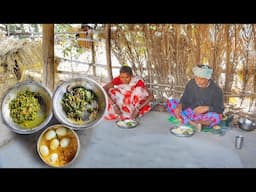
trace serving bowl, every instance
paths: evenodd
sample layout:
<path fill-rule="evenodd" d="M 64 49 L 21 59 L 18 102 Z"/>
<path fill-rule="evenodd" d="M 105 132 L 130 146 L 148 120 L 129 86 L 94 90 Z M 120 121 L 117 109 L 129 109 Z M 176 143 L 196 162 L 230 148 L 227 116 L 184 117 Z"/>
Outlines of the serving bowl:
<path fill-rule="evenodd" d="M 50 126 L 43 131 L 39 137 L 37 141 L 37 151 L 42 161 L 51 167 L 66 167 L 70 165 L 74 162 L 78 155 L 80 150 L 80 143 L 79 138 L 75 131 L 72 129 L 62 124 L 57 124 Z"/>
<path fill-rule="evenodd" d="M 35 81 L 26 81 L 17 83 L 14 87 L 10 88 L 5 95 L 2 101 L 1 111 L 2 115 L 4 121 L 12 131 L 21 134 L 31 134 L 36 132 L 40 130 L 46 126 L 52 118 L 52 95 L 49 89 L 41 84 Z"/>
<path fill-rule="evenodd" d="M 53 109 L 54 115 L 58 121 L 76 130 L 83 130 L 87 128 L 90 128 L 97 125 L 102 120 L 107 109 L 107 104 L 108 102 L 106 93 L 102 86 L 95 81 L 89 78 L 75 78 L 63 82 L 58 86 L 53 95 Z M 90 92 L 89 95 L 93 95 L 93 99 L 89 100 L 86 100 L 87 96 L 86 92 Z M 89 111 L 88 108 L 92 106 L 93 104 L 94 106 L 93 110 Z M 85 104 L 83 110 L 78 107 Z M 88 101 L 88 105 L 84 103 Z M 77 94 L 80 90 L 81 92 Z M 83 97 L 79 97 L 82 95 Z"/>

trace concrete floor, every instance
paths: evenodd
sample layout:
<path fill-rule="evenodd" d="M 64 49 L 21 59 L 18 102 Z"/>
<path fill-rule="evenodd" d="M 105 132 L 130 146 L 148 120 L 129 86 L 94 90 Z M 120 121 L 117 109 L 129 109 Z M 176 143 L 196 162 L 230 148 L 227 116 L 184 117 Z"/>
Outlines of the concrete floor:
<path fill-rule="evenodd" d="M 152 111 L 140 119 L 140 125 L 132 129 L 121 129 L 115 126 L 115 121 L 107 121 L 103 120 L 98 126 L 82 131 L 77 132 L 79 136 L 81 144 L 81 149 L 78 157 L 69 168 L 256 168 L 256 131 L 248 132 L 243 131 L 237 128 L 228 129 L 224 136 L 215 135 L 211 133 L 201 132 L 197 133 L 191 137 L 176 137 L 169 132 L 170 123 L 168 120 L 169 114 L 161 112 Z M 21 135 L 15 134 L 14 138 L 7 144 L 0 148 L 0 168 L 49 168 L 40 159 L 36 151 L 36 142 L 40 132 L 32 135 Z M 238 150 L 234 148 L 234 139 L 236 135 L 244 135 L 244 144 L 242 149 Z M 57 123 L 55 119 L 49 124 Z"/>

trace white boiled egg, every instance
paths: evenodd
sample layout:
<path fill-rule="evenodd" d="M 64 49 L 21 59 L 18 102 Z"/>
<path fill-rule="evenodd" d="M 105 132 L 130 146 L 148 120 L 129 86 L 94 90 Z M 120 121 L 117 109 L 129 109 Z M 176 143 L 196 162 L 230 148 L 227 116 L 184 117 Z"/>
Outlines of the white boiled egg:
<path fill-rule="evenodd" d="M 55 163 L 58 159 L 58 154 L 56 153 L 54 153 L 50 155 L 50 161 L 51 163 Z"/>
<path fill-rule="evenodd" d="M 44 156 L 47 156 L 49 154 L 49 150 L 47 146 L 45 145 L 41 145 L 39 151 L 40 149 L 40 153 Z"/>
<path fill-rule="evenodd" d="M 61 127 L 57 129 L 56 132 L 58 136 L 65 136 L 67 132 L 66 128 L 62 127 Z"/>
<path fill-rule="evenodd" d="M 59 145 L 59 140 L 56 138 L 52 140 L 50 144 L 50 149 L 53 150 L 57 149 Z"/>
<path fill-rule="evenodd" d="M 56 132 L 54 130 L 50 130 L 46 132 L 48 133 L 45 134 L 46 139 L 49 140 L 50 140 L 56 137 Z"/>
<path fill-rule="evenodd" d="M 68 138 L 65 138 L 61 139 L 60 143 L 61 147 L 65 148 L 66 147 L 69 145 L 70 141 L 70 139 Z"/>

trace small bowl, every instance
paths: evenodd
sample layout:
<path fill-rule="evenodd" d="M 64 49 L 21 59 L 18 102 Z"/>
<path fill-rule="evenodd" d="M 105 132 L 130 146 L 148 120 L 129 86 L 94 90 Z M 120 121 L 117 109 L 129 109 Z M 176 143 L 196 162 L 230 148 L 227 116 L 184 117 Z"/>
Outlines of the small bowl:
<path fill-rule="evenodd" d="M 47 164 L 48 166 L 57 168 L 66 167 L 70 165 L 77 157 L 79 153 L 80 149 L 80 143 L 79 138 L 75 131 L 72 129 L 62 124 L 57 124 L 49 127 L 44 130 L 39 137 L 37 143 L 37 151 L 39 155 L 43 162 Z"/>
<path fill-rule="evenodd" d="M 2 110 L 1 112 L 4 121 L 12 131 L 21 134 L 31 134 L 36 132 L 40 130 L 46 126 L 50 121 L 51 120 L 53 115 L 52 110 L 52 94 L 48 88 L 43 86 L 43 85 L 35 81 L 26 81 L 18 83 L 15 86 L 8 90 L 4 97 L 2 101 L 2 107 L 1 105 Z M 37 114 L 35 119 L 31 121 L 27 120 L 21 123 L 17 123 L 12 119 L 11 114 L 10 116 L 11 111 L 9 107 L 10 102 L 17 97 L 17 94 L 21 91 L 29 91 L 38 94 L 37 96 L 36 96 L 38 100 L 40 105 L 40 109 L 38 113 Z"/>

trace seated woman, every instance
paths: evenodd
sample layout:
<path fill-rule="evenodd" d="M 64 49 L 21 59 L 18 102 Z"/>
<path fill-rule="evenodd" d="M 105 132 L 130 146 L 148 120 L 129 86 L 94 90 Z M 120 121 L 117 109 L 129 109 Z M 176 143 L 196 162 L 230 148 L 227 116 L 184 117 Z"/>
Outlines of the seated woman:
<path fill-rule="evenodd" d="M 171 114 L 177 118 L 184 124 L 190 124 L 194 126 L 201 131 L 201 126 L 207 126 L 212 127 L 220 123 L 222 119 L 222 114 L 224 110 L 224 106 L 223 93 L 221 89 L 211 78 L 213 72 L 212 68 L 206 65 L 197 65 L 193 70 L 195 77 L 188 82 L 186 86 L 183 94 L 180 100 L 172 99 L 167 100 L 167 106 L 168 110 Z"/>
<path fill-rule="evenodd" d="M 122 66 L 120 69 L 120 75 L 116 77 L 110 82 L 103 87 L 106 91 L 108 95 L 109 101 L 107 108 L 107 113 L 105 119 L 109 120 L 113 120 L 118 118 L 122 120 L 127 119 L 135 119 L 136 117 L 144 115 L 147 112 L 151 110 L 150 102 L 154 100 L 153 94 L 147 88 L 143 79 L 137 76 L 133 76 L 132 68 L 128 66 Z"/>

